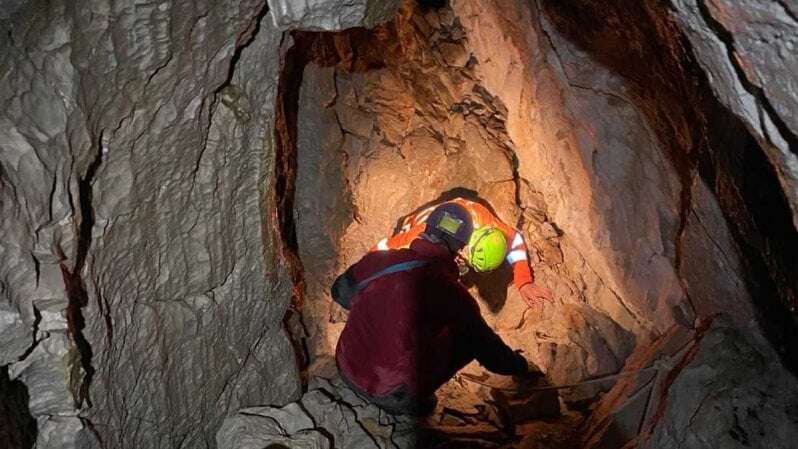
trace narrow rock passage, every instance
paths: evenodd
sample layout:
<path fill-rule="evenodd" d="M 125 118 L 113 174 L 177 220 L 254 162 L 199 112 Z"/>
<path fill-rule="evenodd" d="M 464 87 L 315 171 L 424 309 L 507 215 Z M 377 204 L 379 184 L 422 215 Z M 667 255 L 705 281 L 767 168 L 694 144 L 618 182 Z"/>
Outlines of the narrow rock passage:
<path fill-rule="evenodd" d="M 640 90 L 640 78 L 620 70 L 631 82 L 603 67 L 600 52 L 597 61 L 566 36 L 572 32 L 569 6 L 455 2 L 431 7 L 404 1 L 396 19 L 368 30 L 359 28 L 341 32 L 293 32 L 285 43 L 276 132 L 282 162 L 277 168 L 282 220 L 295 282 L 295 300 L 288 323 L 301 354 L 304 379 L 312 385 L 320 378 L 335 379 L 334 350 L 347 314 L 330 300 L 328 290 L 334 278 L 395 228 L 404 216 L 436 201 L 460 195 L 482 199 L 504 220 L 524 232 L 538 281 L 554 290 L 557 300 L 543 308 L 529 308 L 511 284 L 508 270 L 463 279 L 479 300 L 483 315 L 511 346 L 519 348 L 547 374 L 547 384 L 577 386 L 519 396 L 510 382 L 472 363 L 439 390 L 435 412 L 417 425 L 441 437 L 439 447 L 564 447 L 618 444 L 652 438 L 657 423 L 664 419 L 669 388 L 693 360 L 723 301 L 705 293 L 717 288 L 739 298 L 735 319 L 753 316 L 736 274 L 733 232 L 711 237 L 705 222 L 722 220 L 716 204 L 696 175 L 704 147 L 694 148 L 700 130 L 688 129 L 688 122 L 703 114 L 661 93 Z M 731 266 L 699 282 L 692 275 L 697 247 L 714 245 Z M 645 43 L 642 60 L 673 44 L 651 34 L 631 35 Z M 678 55 L 661 63 L 657 69 L 680 76 Z M 670 79 L 654 78 L 649 83 L 675 95 Z M 653 14 L 657 10 L 648 6 L 629 14 Z"/>
<path fill-rule="evenodd" d="M 301 323 L 293 310 L 288 325 L 303 355 L 306 381 L 316 376 L 335 376 L 332 354 L 347 315 L 328 296 L 333 278 L 394 229 L 401 218 L 441 198 L 463 195 L 485 200 L 504 221 L 524 231 L 540 282 L 549 284 L 558 291 L 558 301 L 542 310 L 530 310 L 510 282 L 509 266 L 488 275 L 465 278 L 480 301 L 485 316 L 510 344 L 522 349 L 556 381 L 570 383 L 619 371 L 636 337 L 603 312 L 585 303 L 584 280 L 570 272 L 561 247 L 562 230 L 550 220 L 544 200 L 519 173 L 519 150 L 507 131 L 508 107 L 489 88 L 468 39 L 483 38 L 476 30 L 468 30 L 452 8 L 421 8 L 407 2 L 394 21 L 371 30 L 356 29 L 337 33 L 294 32 L 286 44 L 277 109 L 277 178 L 281 219 L 295 281 L 294 310 L 301 310 Z M 463 371 L 473 379 L 458 375 L 440 390 L 438 408 L 424 425 L 458 441 L 494 445 L 517 443 L 529 433 L 525 446 L 534 447 L 535 441 L 568 443 L 584 416 L 585 409 L 610 382 L 561 391 L 567 404 L 562 415 L 556 390 L 513 400 L 498 401 L 495 390 L 474 381 L 487 375 L 475 362 Z M 510 409 L 539 409 L 511 422 Z"/>

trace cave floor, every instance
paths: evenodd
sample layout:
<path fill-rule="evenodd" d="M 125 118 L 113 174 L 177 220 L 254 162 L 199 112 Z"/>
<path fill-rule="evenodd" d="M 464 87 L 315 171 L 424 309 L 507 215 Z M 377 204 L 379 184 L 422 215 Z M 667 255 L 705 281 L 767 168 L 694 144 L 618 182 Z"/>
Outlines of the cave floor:
<path fill-rule="evenodd" d="M 583 411 L 570 409 L 555 390 L 533 392 L 517 386 L 509 376 L 501 376 L 489 373 L 476 362 L 472 362 L 441 387 L 436 393 L 437 403 L 432 413 L 414 422 L 417 428 L 418 447 L 430 449 L 461 448 L 480 448 L 563 449 L 573 447 L 587 416 Z M 333 362 L 328 361 L 314 365 L 305 376 L 331 378 L 337 376 Z M 526 387 L 544 387 L 550 384 L 544 379 Z M 408 418 L 403 416 L 400 421 Z"/>
<path fill-rule="evenodd" d="M 438 391 L 438 404 L 434 412 L 421 425 L 440 438 L 439 444 L 431 446 L 438 448 L 459 447 L 492 448 L 556 449 L 573 447 L 578 430 L 586 418 L 581 412 L 567 410 L 560 402 L 555 391 L 521 394 L 514 400 L 508 400 L 502 396 L 503 391 L 474 383 L 470 378 L 476 377 L 467 369 L 465 373 L 458 374 Z M 492 377 L 483 373 L 480 377 Z"/>

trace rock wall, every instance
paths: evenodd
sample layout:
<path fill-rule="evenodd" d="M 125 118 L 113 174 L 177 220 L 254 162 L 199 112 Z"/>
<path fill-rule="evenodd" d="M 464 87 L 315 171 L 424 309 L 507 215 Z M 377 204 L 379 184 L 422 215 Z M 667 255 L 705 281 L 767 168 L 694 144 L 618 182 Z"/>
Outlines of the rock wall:
<path fill-rule="evenodd" d="M 791 13 L 776 3 L 768 7 L 758 2 L 745 2 L 733 7 L 720 2 L 657 4 L 645 1 L 631 8 L 613 3 L 589 2 L 542 2 L 553 29 L 596 62 L 621 76 L 628 94 L 661 144 L 681 183 L 678 206 L 678 225 L 671 239 L 673 249 L 671 261 L 692 309 L 702 318 L 717 312 L 727 312 L 742 326 L 758 326 L 779 349 L 784 360 L 795 369 L 796 353 L 785 343 L 796 337 L 796 299 L 795 264 L 790 260 L 797 241 L 790 199 L 795 194 L 787 181 L 794 171 L 794 152 L 789 143 L 793 136 L 785 126 L 775 126 L 780 134 L 764 132 L 760 123 L 786 121 L 756 86 L 746 79 L 742 66 L 761 72 L 770 72 L 762 59 L 751 57 L 751 49 L 735 42 L 734 33 L 740 34 L 737 40 L 749 43 L 754 35 L 762 42 L 772 39 L 779 54 L 768 62 L 774 68 L 773 73 L 783 73 L 796 53 L 791 44 L 797 31 Z M 781 87 L 768 88 L 789 97 L 792 83 L 781 77 Z M 718 26 L 712 12 L 728 22 L 730 31 Z M 622 27 L 610 27 L 611 22 L 629 24 Z M 771 101 L 790 104 L 789 98 Z"/>
<path fill-rule="evenodd" d="M 3 238 L 0 247 L 1 360 L 12 381 L 26 385 L 29 409 L 11 409 L 12 415 L 31 415 L 38 425 L 37 447 L 213 447 L 216 429 L 227 411 L 255 404 L 282 403 L 298 397 L 299 385 L 293 352 L 280 325 L 292 287 L 287 271 L 279 264 L 281 245 L 270 210 L 275 194 L 272 188 L 272 127 L 281 34 L 265 16 L 267 9 L 263 2 L 120 3 L 96 1 L 87 4 L 27 2 L 2 22 L 2 101 L 0 169 Z M 7 447 L 20 447 L 22 441 L 12 439 Z"/>

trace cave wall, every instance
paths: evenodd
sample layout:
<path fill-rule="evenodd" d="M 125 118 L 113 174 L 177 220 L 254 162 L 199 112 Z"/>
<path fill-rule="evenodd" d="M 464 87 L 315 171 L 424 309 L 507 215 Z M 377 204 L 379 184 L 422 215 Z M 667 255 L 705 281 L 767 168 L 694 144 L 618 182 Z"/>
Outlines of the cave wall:
<path fill-rule="evenodd" d="M 2 423 L 19 423 L 19 431 L 0 432 L 9 447 L 26 447 L 35 439 L 37 447 L 215 447 L 215 432 L 227 411 L 254 404 L 281 404 L 298 397 L 300 386 L 295 353 L 282 324 L 295 289 L 290 244 L 285 238 L 279 207 L 284 200 L 277 168 L 281 158 L 274 129 L 284 30 L 299 26 L 328 29 L 379 23 L 394 14 L 398 3 L 368 1 L 340 5 L 336 2 L 245 2 L 236 4 L 159 2 L 153 3 L 3 1 L 0 10 L 3 114 L 0 129 L 2 230 L 0 280 L 0 364 L 3 370 Z"/>
<path fill-rule="evenodd" d="M 794 173 L 794 133 L 786 124 L 792 115 L 786 112 L 794 97 L 791 80 L 784 77 L 795 58 L 793 43 L 796 23 L 788 5 L 777 2 L 717 2 L 711 1 L 625 4 L 610 2 L 541 2 L 552 31 L 563 36 L 580 51 L 624 79 L 626 98 L 631 98 L 657 138 L 681 182 L 679 219 L 672 262 L 696 319 L 695 334 L 679 351 L 668 346 L 675 328 L 636 348 L 626 367 L 630 379 L 620 381 L 592 414 L 584 442 L 587 447 L 790 447 L 796 422 L 790 411 L 795 400 L 795 354 L 789 342 L 795 341 L 795 265 L 790 256 L 795 251 L 794 190 L 788 172 Z M 752 364 L 764 368 L 758 374 L 747 368 Z M 646 363 L 638 364 L 634 360 L 649 353 Z M 763 372 L 769 372 L 767 386 L 761 381 Z M 633 371 L 653 364 L 644 374 Z M 558 57 L 564 53 L 554 44 Z"/>
<path fill-rule="evenodd" d="M 785 182 L 795 165 L 789 128 L 776 125 L 781 136 L 764 132 L 760 124 L 785 122 L 769 103 L 791 104 L 791 99 L 768 100 L 754 82 L 746 78 L 743 65 L 753 71 L 773 73 L 771 81 L 783 86 L 768 88 L 789 97 L 792 81 L 777 74 L 789 73 L 795 50 L 791 48 L 795 33 L 794 14 L 778 3 L 743 2 L 732 7 L 724 2 L 700 2 L 661 4 L 646 2 L 633 6 L 601 2 L 542 2 L 554 28 L 598 63 L 624 78 L 631 97 L 664 147 L 663 151 L 681 179 L 680 224 L 674 237 L 676 255 L 672 259 L 693 309 L 705 317 L 717 312 L 727 312 L 742 326 L 752 326 L 768 335 L 789 365 L 795 367 L 795 354 L 786 343 L 795 337 L 796 265 L 790 260 L 797 241 L 791 205 L 794 188 Z M 773 58 L 754 57 L 751 52 L 752 39 L 758 42 L 772 42 Z M 713 21 L 712 12 L 728 22 L 728 31 Z M 615 23 L 630 23 L 616 28 Z"/>
<path fill-rule="evenodd" d="M 213 447 L 215 431 L 227 410 L 247 405 L 284 402 L 295 398 L 300 390 L 293 352 L 280 325 L 293 285 L 279 261 L 281 248 L 272 216 L 264 213 L 272 202 L 272 123 L 281 34 L 265 16 L 267 9 L 261 2 L 120 3 L 99 1 L 87 3 L 33 1 L 22 4 L 2 22 L 1 150 L 2 239 L 0 250 L 2 363 L 14 380 L 26 384 L 30 409 L 14 412 L 32 415 L 38 425 L 37 447 Z"/>

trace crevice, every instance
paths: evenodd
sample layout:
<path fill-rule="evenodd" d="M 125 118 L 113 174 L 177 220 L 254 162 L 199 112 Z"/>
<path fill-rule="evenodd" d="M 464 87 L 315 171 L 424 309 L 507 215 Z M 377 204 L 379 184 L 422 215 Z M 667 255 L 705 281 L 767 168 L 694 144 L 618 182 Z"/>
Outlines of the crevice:
<path fill-rule="evenodd" d="M 724 262 L 728 267 L 732 267 L 736 264 L 734 263 L 735 257 L 730 256 L 724 249 L 717 240 L 714 235 L 711 229 L 707 228 L 694 209 L 691 213 L 695 219 L 695 222 L 700 226 L 707 238 L 712 244 L 721 254 Z M 735 272 L 734 275 L 736 276 L 739 274 Z"/>
<path fill-rule="evenodd" d="M 228 387 L 231 385 L 235 385 L 234 380 L 237 379 L 244 370 L 252 357 L 256 353 L 258 348 L 265 337 L 272 329 L 264 327 L 253 344 L 248 348 L 246 354 L 238 365 L 235 370 L 231 371 L 229 375 L 223 381 L 216 397 L 216 403 L 221 403 L 229 406 L 231 402 L 230 402 L 229 398 L 223 401 L 221 399 L 226 392 L 229 394 L 233 394 L 232 390 L 228 392 Z M 229 413 L 229 409 L 225 409 L 225 413 Z"/>
<path fill-rule="evenodd" d="M 91 420 L 85 417 L 79 416 L 79 419 L 84 428 L 88 430 L 96 439 L 101 449 L 106 449 L 106 445 L 101 435 Z"/>
<path fill-rule="evenodd" d="M 337 125 L 341 132 L 342 136 L 341 148 L 339 152 L 341 156 L 342 164 L 342 178 L 346 186 L 346 194 L 351 197 L 353 190 L 352 180 L 349 178 L 350 166 L 350 156 L 344 148 L 344 142 L 347 136 L 358 139 L 362 137 L 356 135 L 345 129 L 336 110 L 334 108 L 340 96 L 338 85 L 338 71 L 333 71 L 333 80 L 334 96 L 325 107 L 330 108 L 336 121 Z M 352 220 L 361 224 L 362 220 L 358 212 L 356 204 L 352 203 Z M 396 147 L 401 147 L 401 144 Z"/>
<path fill-rule="evenodd" d="M 699 404 L 696 408 L 691 414 L 686 426 L 685 431 L 685 435 L 682 435 L 679 439 L 678 445 L 676 449 L 680 449 L 683 445 L 687 438 L 686 432 L 691 428 L 694 422 L 696 417 L 706 404 L 707 400 L 712 398 L 715 393 L 705 393 L 702 398 L 699 402 Z M 736 414 L 734 417 L 736 422 Z"/>
<path fill-rule="evenodd" d="M 167 56 L 162 63 L 157 66 L 147 78 L 147 79 L 142 90 L 146 91 L 153 80 L 160 72 L 168 66 L 171 61 L 173 57 L 173 53 L 170 48 Z M 171 39 L 171 22 L 170 25 L 170 30 L 169 34 Z"/>
<path fill-rule="evenodd" d="M 251 18 L 249 22 L 242 32 L 237 36 L 234 50 L 229 63 L 225 79 L 213 90 L 209 96 L 203 97 L 199 110 L 203 110 L 207 103 L 207 122 L 202 134 L 202 144 L 196 157 L 195 165 L 192 174 L 192 181 L 191 190 L 193 191 L 200 168 L 202 158 L 207 148 L 209 135 L 217 105 L 224 89 L 232 85 L 232 81 L 239 61 L 243 52 L 255 39 L 260 30 L 260 26 L 263 19 L 269 11 L 268 3 L 264 0 L 255 15 Z M 152 115 L 154 121 L 158 113 Z M 210 102 L 207 101 L 210 96 Z"/>
<path fill-rule="evenodd" d="M 56 170 L 53 175 L 53 180 L 49 194 L 48 203 L 48 211 L 49 221 L 52 222 L 54 214 L 53 211 L 54 201 L 58 183 L 58 171 Z M 38 234 L 39 229 L 37 229 Z"/>
<path fill-rule="evenodd" d="M 105 322 L 106 334 L 106 347 L 113 347 L 113 322 L 111 317 L 110 308 L 107 298 L 103 295 L 102 290 L 98 284 L 95 276 L 91 276 L 92 283 L 97 296 L 97 302 L 98 308 Z"/>
<path fill-rule="evenodd" d="M 38 288 L 40 283 L 41 273 L 41 265 L 39 260 L 33 252 L 31 251 L 30 255 L 32 261 L 34 265 L 35 277 L 35 285 L 38 290 Z"/>
<path fill-rule="evenodd" d="M 256 14 L 251 19 L 247 26 L 237 37 L 234 51 L 229 64 L 226 78 L 213 92 L 213 102 L 216 102 L 220 92 L 226 87 L 231 85 L 235 70 L 243 52 L 255 39 L 260 29 L 261 22 L 269 11 L 268 3 L 264 0 Z"/>
<path fill-rule="evenodd" d="M 784 0 L 775 0 L 777 4 L 781 7 L 785 14 L 790 17 L 790 18 L 794 23 L 794 24 L 798 25 L 798 14 L 797 16 L 795 12 L 793 12 L 789 5 L 784 2 Z"/>
<path fill-rule="evenodd" d="M 688 159 L 689 168 L 688 173 L 682 176 L 682 183 L 680 195 L 679 222 L 674 241 L 674 269 L 684 295 L 693 312 L 694 316 L 699 312 L 690 294 L 688 286 L 681 274 L 684 254 L 684 240 L 690 216 L 693 212 L 693 186 L 697 172 L 698 159 L 696 155 L 699 151 L 693 151 Z M 682 323 L 691 328 L 694 328 L 694 323 Z"/>
<path fill-rule="evenodd" d="M 288 332 L 296 356 L 298 368 L 303 371 L 309 366 L 309 354 L 305 338 L 305 331 L 301 315 L 305 286 L 302 262 L 300 258 L 294 219 L 294 203 L 297 166 L 297 121 L 299 93 L 305 67 L 308 62 L 306 55 L 309 42 L 298 34 L 293 34 L 294 41 L 284 54 L 279 76 L 275 109 L 275 125 L 274 129 L 275 155 L 274 189 L 278 231 L 281 242 L 281 255 L 286 262 L 293 286 L 291 299 L 283 319 L 284 326 Z"/>
<path fill-rule="evenodd" d="M 42 317 L 40 312 L 36 305 L 32 303 L 32 307 L 34 315 L 34 320 L 32 332 L 32 343 L 18 359 L 18 361 L 22 361 L 26 359 L 35 349 L 42 340 L 43 339 L 39 339 L 39 328 L 41 321 Z"/>
<path fill-rule="evenodd" d="M 534 0 L 535 17 L 537 18 L 537 28 L 542 34 L 547 44 L 546 46 L 551 52 L 556 60 L 557 64 L 559 70 L 566 79 L 569 78 L 564 65 L 562 56 L 560 54 L 558 49 L 554 43 L 550 30 L 548 28 L 548 21 L 544 12 L 543 6 L 540 3 L 541 0 Z"/>
<path fill-rule="evenodd" d="M 659 383 L 661 372 L 657 371 L 652 379 L 643 385 L 637 394 L 643 391 L 641 390 L 647 389 L 646 398 L 644 402 L 643 412 L 638 423 L 636 434 L 641 434 L 648 420 L 653 404 L 654 393 Z M 630 397 L 628 403 L 632 401 L 636 395 Z"/>
<path fill-rule="evenodd" d="M 79 222 L 77 226 L 75 262 L 71 271 L 63 260 L 60 265 L 68 302 L 66 311 L 68 332 L 74 343 L 79 355 L 82 369 L 84 374 L 77 389 L 77 393 L 74 399 L 75 408 L 82 408 L 84 403 L 91 408 L 90 387 L 95 371 L 92 364 L 93 350 L 83 331 L 86 325 L 82 309 L 88 305 L 88 294 L 82 272 L 92 244 L 92 234 L 95 222 L 95 216 L 93 206 L 93 182 L 103 158 L 103 130 L 96 141 L 95 156 L 84 175 L 78 181 L 78 194 Z"/>

